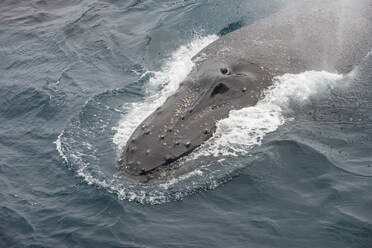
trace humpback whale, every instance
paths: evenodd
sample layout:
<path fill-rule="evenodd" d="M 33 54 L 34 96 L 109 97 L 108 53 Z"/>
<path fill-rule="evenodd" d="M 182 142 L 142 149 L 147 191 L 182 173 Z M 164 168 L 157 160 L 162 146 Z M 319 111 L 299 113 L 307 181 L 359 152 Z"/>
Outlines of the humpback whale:
<path fill-rule="evenodd" d="M 170 96 L 165 103 L 144 120 L 134 131 L 123 150 L 117 165 L 118 175 L 128 175 L 135 178 L 148 177 L 189 153 L 213 136 L 216 129 L 216 122 L 228 116 L 229 111 L 255 105 L 262 97 L 263 91 L 272 85 L 274 77 L 288 73 L 294 74 L 311 70 L 335 72 L 345 74 L 352 70 L 372 48 L 372 2 L 368 0 L 300 0 L 287 3 L 278 12 L 219 38 L 193 57 L 194 67 L 174 95 Z"/>

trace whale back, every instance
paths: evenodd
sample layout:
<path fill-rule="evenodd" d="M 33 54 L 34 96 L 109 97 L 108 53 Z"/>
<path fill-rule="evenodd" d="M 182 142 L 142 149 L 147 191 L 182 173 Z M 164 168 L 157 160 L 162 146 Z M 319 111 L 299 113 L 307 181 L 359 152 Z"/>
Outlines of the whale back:
<path fill-rule="evenodd" d="M 276 13 L 251 25 L 247 26 L 220 38 L 197 54 L 193 59 L 196 64 L 196 70 L 205 63 L 218 62 L 227 66 L 238 59 L 243 59 L 269 69 L 273 76 L 285 73 L 298 73 L 308 70 L 324 70 L 332 72 L 346 73 L 352 70 L 371 49 L 372 45 L 372 1 L 368 0 L 301 0 L 289 4 Z"/>

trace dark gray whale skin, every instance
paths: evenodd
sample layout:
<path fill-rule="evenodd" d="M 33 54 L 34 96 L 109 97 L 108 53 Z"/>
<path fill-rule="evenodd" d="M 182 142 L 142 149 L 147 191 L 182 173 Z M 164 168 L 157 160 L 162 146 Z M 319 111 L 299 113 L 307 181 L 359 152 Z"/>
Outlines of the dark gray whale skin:
<path fill-rule="evenodd" d="M 255 105 L 262 96 L 263 91 L 271 85 L 273 77 L 287 73 L 299 73 L 310 70 L 327 71 L 341 73 L 349 73 L 372 48 L 372 0 L 302 0 L 290 2 L 275 14 L 222 37 L 205 48 L 193 58 L 195 66 L 174 95 L 170 96 L 163 105 L 150 115 L 133 133 L 122 153 L 117 165 L 118 174 L 142 179 L 156 174 L 157 171 L 168 166 L 173 162 L 190 153 L 213 135 L 216 129 L 216 122 L 227 117 L 230 110 Z"/>

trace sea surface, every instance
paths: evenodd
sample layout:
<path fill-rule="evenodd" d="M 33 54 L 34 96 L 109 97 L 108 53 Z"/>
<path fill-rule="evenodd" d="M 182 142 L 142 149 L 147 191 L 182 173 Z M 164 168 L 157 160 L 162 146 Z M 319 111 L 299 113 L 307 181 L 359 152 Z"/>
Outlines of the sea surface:
<path fill-rule="evenodd" d="M 196 169 L 157 185 L 143 185 L 115 176 L 115 165 L 121 150 L 136 126 L 173 93 L 192 68 L 191 58 L 203 48 L 221 36 L 278 11 L 283 6 L 280 0 L 101 0 L 1 0 L 0 5 L 0 247 L 227 247 L 366 248 L 372 248 L 372 53 L 367 55 L 359 66 L 346 76 L 323 71 L 309 71 L 296 75 L 286 74 L 277 78 L 257 105 L 232 112 L 228 118 L 219 122 L 215 136 L 181 162 L 199 164 Z"/>

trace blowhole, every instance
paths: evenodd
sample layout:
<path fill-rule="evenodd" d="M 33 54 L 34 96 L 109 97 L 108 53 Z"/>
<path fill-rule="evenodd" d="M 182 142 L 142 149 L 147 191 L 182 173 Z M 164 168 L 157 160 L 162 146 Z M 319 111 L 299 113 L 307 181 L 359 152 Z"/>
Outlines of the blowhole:
<path fill-rule="evenodd" d="M 216 95 L 217 94 L 222 94 L 228 91 L 229 90 L 228 86 L 224 85 L 226 84 L 220 83 L 216 86 L 215 87 L 211 94 L 212 97 Z"/>

